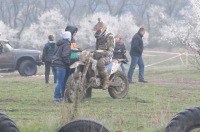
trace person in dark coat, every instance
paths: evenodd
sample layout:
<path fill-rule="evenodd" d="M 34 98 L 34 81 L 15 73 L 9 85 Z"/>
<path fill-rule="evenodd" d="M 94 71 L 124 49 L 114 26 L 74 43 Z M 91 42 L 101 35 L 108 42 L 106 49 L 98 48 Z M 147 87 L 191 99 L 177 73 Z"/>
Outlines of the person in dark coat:
<path fill-rule="evenodd" d="M 70 62 L 70 64 L 72 64 L 79 60 L 78 53 L 79 49 L 78 51 L 78 48 L 75 38 L 77 34 L 78 30 L 78 28 L 74 26 L 67 26 L 65 30 L 66 31 L 72 32 L 71 33 L 72 37 L 71 42 L 71 46 L 70 44 L 71 49 Z M 74 73 L 75 71 L 75 67 L 74 69 L 70 69 L 70 71 L 67 71 L 65 78 L 65 86 L 70 75 Z"/>
<path fill-rule="evenodd" d="M 49 35 L 48 37 L 48 41 L 49 40 L 47 44 L 46 43 L 43 50 L 42 61 L 44 62 L 45 66 L 45 83 L 49 83 L 49 77 L 51 66 L 52 59 L 54 54 L 55 46 L 54 38 L 53 35 Z M 54 84 L 55 82 L 55 77 L 54 79 Z"/>
<path fill-rule="evenodd" d="M 62 39 L 57 42 L 52 62 L 53 69 L 56 77 L 56 83 L 54 95 L 54 101 L 56 102 L 60 102 L 64 94 L 65 90 L 65 76 L 67 72 L 68 69 L 69 71 L 70 61 L 70 57 L 71 51 L 70 47 L 71 41 L 71 33 L 67 31 L 68 32 L 64 32 L 62 36 Z"/>
<path fill-rule="evenodd" d="M 129 83 L 133 83 L 132 78 L 133 74 L 137 64 L 138 64 L 139 68 L 139 80 L 137 81 L 144 83 L 148 82 L 144 80 L 144 64 L 142 56 L 144 46 L 143 45 L 143 39 L 142 39 L 145 33 L 145 29 L 144 28 L 140 28 L 138 32 L 139 33 L 136 33 L 132 39 L 131 44 L 130 57 L 131 55 L 131 64 L 129 69 L 128 76 Z"/>
<path fill-rule="evenodd" d="M 71 60 L 71 64 L 72 64 L 77 61 L 79 60 L 78 57 L 78 50 L 79 52 L 78 48 L 75 38 L 78 31 L 78 28 L 74 26 L 67 26 L 65 30 L 66 31 L 67 31 L 71 32 L 72 36 L 71 43 L 71 58 L 70 56 Z"/>
<path fill-rule="evenodd" d="M 127 63 L 128 61 L 128 60 L 126 56 L 126 48 L 124 43 L 120 35 L 118 33 L 115 37 L 115 47 L 114 52 L 113 59 L 125 59 L 126 61 Z M 121 65 L 121 67 L 123 72 L 126 76 L 126 66 L 123 62 Z"/>

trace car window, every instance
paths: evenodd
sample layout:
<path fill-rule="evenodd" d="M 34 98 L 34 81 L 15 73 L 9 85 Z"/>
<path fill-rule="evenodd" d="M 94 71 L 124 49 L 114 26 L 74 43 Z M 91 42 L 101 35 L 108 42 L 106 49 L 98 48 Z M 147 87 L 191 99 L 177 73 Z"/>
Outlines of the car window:
<path fill-rule="evenodd" d="M 6 45 L 4 47 L 8 49 L 9 51 L 14 49 L 7 43 L 3 45 Z"/>
<path fill-rule="evenodd" d="M 7 42 L 0 42 L 0 53 L 1 55 L 4 51 L 4 53 L 10 51 L 14 49 L 8 44 L 10 43 Z"/>

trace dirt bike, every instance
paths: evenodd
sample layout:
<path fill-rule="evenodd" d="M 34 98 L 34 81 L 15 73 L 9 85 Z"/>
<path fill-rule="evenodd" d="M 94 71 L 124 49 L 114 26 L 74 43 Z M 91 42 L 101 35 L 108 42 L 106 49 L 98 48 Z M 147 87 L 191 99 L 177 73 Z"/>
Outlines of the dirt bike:
<path fill-rule="evenodd" d="M 68 79 L 66 86 L 65 96 L 64 98 L 70 103 L 76 102 L 74 101 L 76 100 L 80 101 L 86 98 L 91 98 L 92 94 L 92 89 L 102 89 L 102 81 L 99 75 L 97 68 L 97 60 L 93 59 L 93 54 L 95 53 L 93 52 L 87 51 L 85 50 L 79 53 L 79 61 L 76 62 L 70 66 L 71 69 L 76 68 L 75 73 L 72 74 Z M 129 89 L 127 77 L 122 73 L 119 69 L 122 63 L 125 63 L 125 60 L 121 59 L 114 59 L 116 60 L 112 60 L 112 62 L 106 66 L 106 69 L 109 74 L 109 81 L 110 79 L 108 91 L 111 97 L 115 99 L 120 99 L 125 97 L 128 93 L 128 89 Z M 96 52 L 103 52 L 100 50 L 98 50 L 94 52 Z"/>

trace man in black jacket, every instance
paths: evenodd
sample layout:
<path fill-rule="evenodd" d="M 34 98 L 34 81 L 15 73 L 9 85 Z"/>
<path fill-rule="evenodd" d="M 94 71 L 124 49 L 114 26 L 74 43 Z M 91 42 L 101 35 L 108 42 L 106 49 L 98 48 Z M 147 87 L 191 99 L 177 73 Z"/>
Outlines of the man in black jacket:
<path fill-rule="evenodd" d="M 143 37 L 145 33 L 145 29 L 144 28 L 140 28 L 138 32 L 138 33 L 135 34 L 132 40 L 131 45 L 130 56 L 131 54 L 131 64 L 129 69 L 128 76 L 129 83 L 133 83 L 132 78 L 136 65 L 138 64 L 139 68 L 139 80 L 137 81 L 144 83 L 148 82 L 144 80 L 144 64 L 142 56 L 143 50 L 143 41 L 142 37 Z"/>
<path fill-rule="evenodd" d="M 43 51 L 42 60 L 45 64 L 45 82 L 48 83 L 49 83 L 49 77 L 51 66 L 52 59 L 54 54 L 55 46 L 54 38 L 53 35 L 49 35 L 48 38 L 49 40 L 47 44 L 45 44 Z M 54 84 L 55 82 L 55 77 L 54 79 Z"/>
<path fill-rule="evenodd" d="M 69 71 L 70 61 L 70 57 L 71 51 L 70 47 L 71 39 L 71 33 L 67 31 L 68 32 L 64 32 L 62 36 L 62 39 L 60 40 L 56 43 L 56 47 L 53 58 L 52 63 L 53 68 L 56 78 L 56 83 L 54 97 L 54 101 L 56 102 L 60 102 L 61 99 L 64 94 L 65 88 L 64 84 L 65 82 L 65 76 L 68 69 Z"/>
<path fill-rule="evenodd" d="M 71 42 L 71 53 L 70 57 L 71 61 L 70 59 L 70 64 L 72 64 L 79 60 L 78 53 L 79 50 L 78 49 L 77 43 L 76 42 L 75 37 L 78 31 L 78 28 L 74 26 L 67 26 L 65 30 L 66 31 L 72 32 L 71 33 L 72 37 Z M 75 72 L 75 69 L 70 69 L 70 71 L 67 71 L 65 78 L 65 84 L 66 84 L 68 77 Z"/>

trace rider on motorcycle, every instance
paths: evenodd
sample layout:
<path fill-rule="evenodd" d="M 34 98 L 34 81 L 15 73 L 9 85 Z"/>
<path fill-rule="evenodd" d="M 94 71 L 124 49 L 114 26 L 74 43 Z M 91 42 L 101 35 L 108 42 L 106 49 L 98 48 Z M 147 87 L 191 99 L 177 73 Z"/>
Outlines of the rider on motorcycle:
<path fill-rule="evenodd" d="M 102 89 L 104 90 L 108 89 L 109 85 L 109 76 L 105 67 L 107 65 L 111 62 L 115 45 L 114 41 L 114 37 L 113 37 L 112 33 L 107 33 L 107 25 L 100 20 L 100 18 L 98 18 L 98 23 L 95 25 L 94 30 L 96 31 L 95 35 L 96 41 L 96 50 L 101 50 L 104 52 L 95 52 L 94 55 L 94 59 L 98 60 L 97 64 L 97 68 L 100 76 L 103 82 L 103 84 Z"/>

